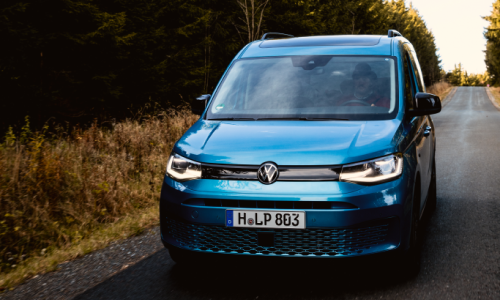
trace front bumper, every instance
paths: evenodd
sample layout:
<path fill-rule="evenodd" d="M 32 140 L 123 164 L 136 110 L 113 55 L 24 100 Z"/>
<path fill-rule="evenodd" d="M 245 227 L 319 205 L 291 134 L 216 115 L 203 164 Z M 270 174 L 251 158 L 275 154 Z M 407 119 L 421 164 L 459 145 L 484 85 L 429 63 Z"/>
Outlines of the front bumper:
<path fill-rule="evenodd" d="M 197 252 L 239 255 L 299 257 L 345 257 L 379 253 L 400 248 L 406 248 L 408 238 L 411 203 L 407 174 L 403 174 L 398 180 L 378 185 L 365 187 L 343 182 L 321 182 L 309 183 L 295 182 L 287 187 L 285 182 L 281 186 L 252 188 L 241 190 L 241 185 L 248 187 L 248 182 L 234 182 L 202 179 L 197 182 L 179 183 L 166 176 L 162 189 L 160 204 L 160 219 L 162 240 L 166 246 L 172 246 L 186 250 Z M 306 212 L 306 230 L 243 228 L 226 227 L 224 218 L 226 209 L 238 208 L 225 206 L 215 207 L 204 206 L 202 201 L 192 201 L 192 199 L 252 200 L 261 201 L 287 202 L 302 201 L 327 201 L 349 203 L 352 207 L 348 209 L 300 209 Z M 335 190 L 334 194 L 324 194 L 326 190 Z M 301 195 L 300 191 L 315 191 Z M 239 203 L 232 201 L 221 201 L 220 203 Z M 263 235 L 268 240 L 262 244 Z M 274 243 L 269 245 L 270 236 Z M 251 182 L 257 187 L 260 183 Z"/>

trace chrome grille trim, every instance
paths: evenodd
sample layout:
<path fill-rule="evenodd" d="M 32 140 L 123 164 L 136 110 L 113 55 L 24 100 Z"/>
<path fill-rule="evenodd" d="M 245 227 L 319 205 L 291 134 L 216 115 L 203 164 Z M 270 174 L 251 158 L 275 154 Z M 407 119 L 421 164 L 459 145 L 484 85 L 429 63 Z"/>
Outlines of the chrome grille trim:
<path fill-rule="evenodd" d="M 339 201 L 286 201 L 264 200 L 245 200 L 223 199 L 193 198 L 183 201 L 183 205 L 196 206 L 216 207 L 235 208 L 252 208 L 275 209 L 360 209 L 355 205 L 347 202 Z"/>

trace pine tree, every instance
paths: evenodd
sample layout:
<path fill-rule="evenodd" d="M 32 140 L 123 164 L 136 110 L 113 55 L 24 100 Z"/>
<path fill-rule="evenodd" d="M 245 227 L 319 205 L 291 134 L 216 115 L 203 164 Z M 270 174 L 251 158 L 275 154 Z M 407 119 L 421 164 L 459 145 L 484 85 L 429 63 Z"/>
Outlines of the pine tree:
<path fill-rule="evenodd" d="M 350 34 L 387 34 L 388 29 L 397 29 L 414 45 L 421 64 L 425 82 L 428 86 L 441 78 L 434 37 L 417 11 L 402 0 L 391 1 L 377 0 L 158 0 L 151 1 L 131 0 L 98 1 L 88 0 L 69 0 L 44 2 L 39 0 L 5 0 L 0 2 L 0 31 L 5 47 L 0 48 L 0 81 L 6 101 L 0 101 L 0 131 L 5 131 L 11 124 L 20 123 L 27 114 L 35 128 L 52 116 L 57 121 L 87 122 L 98 116 L 126 117 L 132 111 L 149 103 L 172 107 L 188 104 L 199 94 L 212 92 L 231 60 L 246 43 L 269 31 L 288 33 L 296 36 Z M 499 55 L 487 53 L 487 59 L 493 63 Z M 254 2 L 254 14 L 245 14 L 242 8 L 250 9 Z M 496 74 L 492 66 L 489 73 Z"/>
<path fill-rule="evenodd" d="M 493 9 L 490 16 L 483 17 L 490 23 L 485 32 L 484 35 L 487 40 L 485 55 L 486 58 L 485 61 L 488 73 L 490 74 L 490 83 L 496 85 L 500 85 L 500 0 L 496 0 L 493 4 Z"/>

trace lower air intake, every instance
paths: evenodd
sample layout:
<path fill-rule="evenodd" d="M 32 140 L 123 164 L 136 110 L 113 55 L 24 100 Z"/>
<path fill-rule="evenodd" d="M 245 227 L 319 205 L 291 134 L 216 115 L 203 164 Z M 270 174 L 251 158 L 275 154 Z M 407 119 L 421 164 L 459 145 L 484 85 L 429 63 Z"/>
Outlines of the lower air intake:
<path fill-rule="evenodd" d="M 358 254 L 384 242 L 389 235 L 390 221 L 378 222 L 376 225 L 352 228 L 307 229 L 303 230 L 269 229 L 258 229 L 236 228 L 220 226 L 211 226 L 187 223 L 167 218 L 165 227 L 167 235 L 174 238 L 180 247 L 194 251 L 258 255 L 287 256 L 346 256 Z M 258 246 L 258 232 L 273 232 L 275 237 L 274 246 L 270 247 Z"/>

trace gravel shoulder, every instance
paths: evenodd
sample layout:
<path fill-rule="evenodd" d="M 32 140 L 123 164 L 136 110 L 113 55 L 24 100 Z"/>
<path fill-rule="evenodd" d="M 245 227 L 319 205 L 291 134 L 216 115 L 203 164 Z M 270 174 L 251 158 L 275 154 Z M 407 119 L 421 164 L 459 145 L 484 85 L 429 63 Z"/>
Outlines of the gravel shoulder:
<path fill-rule="evenodd" d="M 71 299 L 111 277 L 164 248 L 160 240 L 159 227 L 147 230 L 140 235 L 124 240 L 116 242 L 104 249 L 96 251 L 81 258 L 75 260 L 60 264 L 57 271 L 36 276 L 13 290 L 0 294 L 0 300 L 23 299 Z"/>

